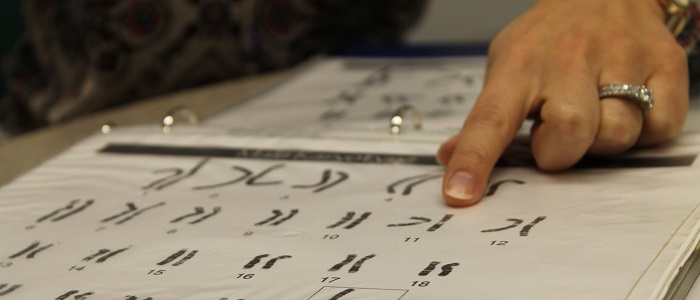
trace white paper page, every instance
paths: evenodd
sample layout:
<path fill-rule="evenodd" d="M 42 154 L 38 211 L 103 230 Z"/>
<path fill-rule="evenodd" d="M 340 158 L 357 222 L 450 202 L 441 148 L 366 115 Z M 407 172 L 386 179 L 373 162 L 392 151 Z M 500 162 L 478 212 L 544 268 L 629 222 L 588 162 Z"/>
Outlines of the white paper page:
<path fill-rule="evenodd" d="M 458 131 L 477 97 L 483 84 L 485 57 L 439 57 L 437 58 L 382 59 L 372 58 L 324 58 L 309 64 L 285 82 L 247 101 L 206 119 L 204 124 L 226 128 L 264 128 L 268 130 L 281 129 L 286 130 L 319 130 L 332 131 L 336 134 L 346 131 L 387 131 L 390 117 L 403 105 L 413 105 L 423 118 L 424 132 L 453 133 Z"/>
<path fill-rule="evenodd" d="M 681 249 L 670 247 L 688 236 L 673 236 L 686 230 L 700 204 L 697 155 L 700 142 L 697 137 L 681 138 L 675 148 L 615 160 L 617 167 L 591 165 L 560 175 L 544 175 L 531 168 L 499 167 L 492 178 L 491 195 L 474 207 L 459 209 L 444 206 L 440 193 L 441 167 L 430 164 L 435 144 L 243 137 L 204 132 L 177 131 L 167 135 L 135 130 L 121 130 L 109 135 L 93 137 L 20 179 L 0 189 L 0 290 L 3 299 L 264 299 L 407 299 L 648 299 Z M 121 149 L 138 153 L 100 153 L 107 144 L 128 144 Z M 258 151 L 254 149 L 282 149 L 286 151 Z"/>

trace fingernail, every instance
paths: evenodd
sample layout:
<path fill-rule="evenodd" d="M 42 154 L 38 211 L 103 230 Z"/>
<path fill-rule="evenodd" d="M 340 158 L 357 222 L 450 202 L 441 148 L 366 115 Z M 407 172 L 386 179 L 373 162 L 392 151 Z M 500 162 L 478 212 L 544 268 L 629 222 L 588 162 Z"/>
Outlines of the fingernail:
<path fill-rule="evenodd" d="M 468 201 L 474 198 L 475 182 L 474 177 L 469 173 L 462 171 L 454 173 L 447 183 L 446 188 L 446 194 L 449 196 L 458 200 Z"/>

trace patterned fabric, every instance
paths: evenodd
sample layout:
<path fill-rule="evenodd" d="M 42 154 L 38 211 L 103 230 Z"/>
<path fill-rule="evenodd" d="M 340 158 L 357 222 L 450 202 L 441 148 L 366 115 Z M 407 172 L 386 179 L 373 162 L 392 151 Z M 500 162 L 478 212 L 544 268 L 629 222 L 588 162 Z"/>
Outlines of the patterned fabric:
<path fill-rule="evenodd" d="M 419 18 L 426 0 L 27 0 L 25 14 L 29 30 L 4 65 L 9 94 L 0 104 L 0 141 L 4 132 L 18 133 L 65 120 L 87 113 L 138 99 L 225 79 L 291 66 L 317 53 L 333 53 L 359 43 L 385 43 L 398 42 L 403 32 Z M 688 51 L 692 94 L 700 93 L 700 26 L 700 10 L 693 4 L 693 19 L 679 37 L 679 41 Z"/>
<path fill-rule="evenodd" d="M 690 91 L 691 95 L 698 95 L 700 92 L 700 10 L 694 1 L 691 5 L 691 18 L 678 37 L 678 42 L 685 48 L 688 55 L 688 60 L 690 76 Z"/>
<path fill-rule="evenodd" d="M 15 133 L 66 120 L 82 114 L 147 97 L 225 79 L 291 66 L 314 54 L 336 52 L 359 43 L 389 43 L 399 41 L 402 33 L 419 18 L 425 4 L 423 0 L 124 0 L 27 0 L 25 10 L 28 32 L 5 65 L 9 94 L 0 107 L 0 120 L 5 128 Z"/>

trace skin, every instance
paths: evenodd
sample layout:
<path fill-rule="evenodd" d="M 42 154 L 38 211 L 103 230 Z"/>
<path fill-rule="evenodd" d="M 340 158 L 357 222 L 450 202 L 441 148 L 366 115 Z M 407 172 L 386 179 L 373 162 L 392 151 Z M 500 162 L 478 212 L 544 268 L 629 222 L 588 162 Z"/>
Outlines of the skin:
<path fill-rule="evenodd" d="M 635 146 L 651 146 L 669 141 L 682 130 L 688 110 L 688 75 L 686 55 L 664 23 L 664 11 L 656 0 L 540 0 L 532 8 L 515 20 L 499 33 L 490 46 L 484 86 L 460 133 L 442 144 L 436 157 L 446 168 L 443 183 L 443 194 L 447 204 L 453 206 L 471 206 L 480 200 L 494 165 L 527 117 L 535 120 L 530 137 L 532 152 L 539 168 L 546 172 L 558 172 L 570 168 L 585 155 L 609 156 L 619 154 Z M 610 83 L 626 83 L 646 86 L 653 91 L 655 105 L 644 118 L 638 106 L 628 99 L 609 98 L 598 99 L 598 86 Z"/>

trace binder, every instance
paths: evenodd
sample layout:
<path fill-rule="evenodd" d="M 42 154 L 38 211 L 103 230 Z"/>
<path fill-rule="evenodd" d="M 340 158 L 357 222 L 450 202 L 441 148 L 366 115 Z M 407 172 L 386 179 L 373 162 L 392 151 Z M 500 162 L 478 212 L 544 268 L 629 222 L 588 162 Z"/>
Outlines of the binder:
<path fill-rule="evenodd" d="M 523 145 L 515 143 L 495 171 L 482 203 L 463 210 L 444 206 L 440 192 L 442 170 L 433 157 L 439 142 L 453 130 L 434 125 L 437 118 L 424 112 L 425 103 L 399 103 L 374 123 L 347 121 L 242 128 L 233 125 L 257 106 L 292 100 L 288 92 L 319 69 L 340 63 L 361 69 L 379 62 L 318 60 L 282 84 L 195 126 L 177 126 L 197 119 L 181 106 L 167 113 L 161 125 L 134 127 L 112 127 L 79 143 L 24 176 L 0 188 L 0 296 L 9 299 L 376 299 L 505 299 L 509 298 L 578 299 L 682 299 L 695 276 L 689 267 L 695 260 L 700 216 L 697 180 L 700 135 L 688 131 L 667 147 L 639 150 L 608 160 L 586 160 L 566 174 L 542 174 L 530 167 Z M 434 66 L 432 62 L 403 60 L 399 64 Z M 278 117 L 286 112 L 269 111 Z"/>

